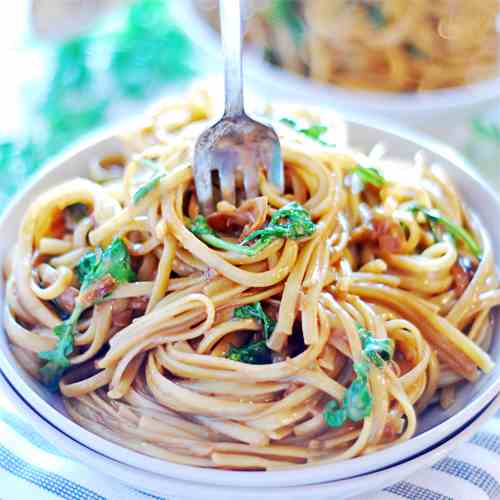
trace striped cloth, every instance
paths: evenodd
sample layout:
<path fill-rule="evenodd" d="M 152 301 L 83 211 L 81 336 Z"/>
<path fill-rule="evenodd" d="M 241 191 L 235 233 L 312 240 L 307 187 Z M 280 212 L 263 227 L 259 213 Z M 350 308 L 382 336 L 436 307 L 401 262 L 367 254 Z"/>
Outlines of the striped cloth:
<path fill-rule="evenodd" d="M 17 414 L 15 408 L 0 394 L 0 500 L 54 500 L 59 499 L 80 500 L 175 500 L 174 497 L 156 497 L 129 487 L 74 461 L 58 450 Z M 448 457 L 438 462 L 431 468 L 422 471 L 406 480 L 387 487 L 382 491 L 360 496 L 356 500 L 395 500 L 399 499 L 424 500 L 500 500 L 500 412 L 468 442 L 462 445 Z"/>

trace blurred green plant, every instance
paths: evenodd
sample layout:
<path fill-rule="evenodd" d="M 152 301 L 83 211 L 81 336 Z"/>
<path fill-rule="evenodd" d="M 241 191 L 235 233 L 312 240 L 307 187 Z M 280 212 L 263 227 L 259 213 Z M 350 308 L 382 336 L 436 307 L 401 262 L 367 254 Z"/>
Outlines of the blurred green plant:
<path fill-rule="evenodd" d="M 474 117 L 468 124 L 468 129 L 464 130 L 466 138 L 463 148 L 463 152 L 469 161 L 472 168 L 477 169 L 480 174 L 496 192 L 500 192 L 499 157 L 500 159 L 500 103 L 492 103 L 489 109 L 480 115 Z"/>
<path fill-rule="evenodd" d="M 71 40 L 62 45 L 57 51 L 55 69 L 49 84 L 45 100 L 40 107 L 41 117 L 46 127 L 44 150 L 45 155 L 50 156 L 81 135 L 103 122 L 109 105 L 110 97 L 99 89 L 98 80 L 91 66 L 91 44 L 98 42 L 89 36 Z"/>
<path fill-rule="evenodd" d="M 304 23 L 299 14 L 300 8 L 300 3 L 296 0 L 272 0 L 266 14 L 267 18 L 273 23 L 281 24 L 287 28 L 294 42 L 298 47 L 301 43 L 304 35 Z"/>
<path fill-rule="evenodd" d="M 189 54 L 189 45 L 184 35 L 170 22 L 166 22 L 164 8 L 166 3 L 161 0 L 143 0 L 130 8 L 125 30 L 117 34 L 116 48 L 113 52 L 111 60 L 111 69 L 117 86 L 124 95 L 131 97 L 142 97 L 163 82 L 172 78 L 183 77 L 191 71 L 184 63 Z"/>
<path fill-rule="evenodd" d="M 471 126 L 472 132 L 478 137 L 497 144 L 500 145 L 500 122 L 497 123 L 491 120 L 488 120 L 484 118 L 477 117 L 471 121 Z"/>
<path fill-rule="evenodd" d="M 24 137 L 0 138 L 0 172 L 4 175 L 0 184 L 0 208 L 10 196 L 48 158 L 57 153 L 83 135 L 104 124 L 113 108 L 132 100 L 142 100 L 152 97 L 166 82 L 190 78 L 195 73 L 190 42 L 176 24 L 168 9 L 171 0 L 136 0 L 131 6 L 115 15 L 111 29 L 103 29 L 98 26 L 89 33 L 50 47 L 48 58 L 51 70 L 44 90 L 35 89 L 42 97 L 33 103 L 31 126 Z"/>

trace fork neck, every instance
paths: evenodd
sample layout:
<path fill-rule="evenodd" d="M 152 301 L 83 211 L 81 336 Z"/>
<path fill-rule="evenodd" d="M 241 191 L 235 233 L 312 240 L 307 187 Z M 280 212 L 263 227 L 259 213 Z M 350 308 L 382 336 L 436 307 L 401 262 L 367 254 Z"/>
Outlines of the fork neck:
<path fill-rule="evenodd" d="M 220 0 L 220 20 L 225 67 L 225 109 L 224 116 L 229 117 L 244 114 L 243 91 L 242 62 L 242 53 L 243 21 L 241 0 Z"/>

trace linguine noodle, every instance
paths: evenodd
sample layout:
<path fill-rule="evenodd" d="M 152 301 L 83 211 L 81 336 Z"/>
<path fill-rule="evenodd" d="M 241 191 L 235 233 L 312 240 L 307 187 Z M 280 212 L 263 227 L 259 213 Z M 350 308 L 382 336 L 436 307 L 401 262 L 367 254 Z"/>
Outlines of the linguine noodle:
<path fill-rule="evenodd" d="M 89 179 L 76 178 L 48 190 L 27 206 L 16 246 L 4 265 L 7 282 L 4 326 L 16 358 L 28 372 L 61 392 L 68 414 L 83 427 L 116 443 L 168 461 L 204 467 L 262 470 L 336 461 L 369 453 L 410 439 L 418 427 L 418 414 L 432 404 L 452 405 L 457 384 L 475 381 L 494 366 L 487 352 L 492 334 L 489 311 L 500 302 L 491 242 L 442 171 L 417 156 L 413 163 L 386 159 L 378 146 L 367 156 L 349 147 L 344 123 L 336 119 L 324 120 L 305 110 L 274 108 L 265 110 L 280 136 L 286 171 L 286 193 L 281 196 L 260 172 L 260 198 L 246 201 L 239 209 L 220 202 L 206 233 L 197 232 L 193 221 L 200 221 L 191 172 L 192 151 L 197 136 L 215 116 L 213 100 L 203 88 L 163 105 L 125 139 L 130 152 L 121 156 L 99 158 L 90 167 Z M 241 236 L 290 222 L 282 208 L 296 207 L 307 222 L 307 233 L 272 238 L 257 252 Z M 209 240 L 232 246 L 230 250 L 217 249 Z"/>

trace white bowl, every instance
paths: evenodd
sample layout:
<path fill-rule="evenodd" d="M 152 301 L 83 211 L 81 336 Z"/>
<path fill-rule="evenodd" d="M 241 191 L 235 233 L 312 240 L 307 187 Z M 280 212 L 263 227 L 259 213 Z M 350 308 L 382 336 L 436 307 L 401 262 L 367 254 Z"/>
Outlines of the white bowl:
<path fill-rule="evenodd" d="M 490 354 L 497 364 L 494 370 L 474 384 L 465 384 L 458 389 L 456 403 L 446 411 L 436 407 L 432 408 L 419 418 L 420 425 L 417 435 L 408 441 L 379 452 L 331 465 L 322 465 L 299 468 L 293 471 L 243 472 L 197 468 L 170 463 L 135 452 L 107 441 L 84 429 L 67 417 L 60 396 L 51 393 L 19 367 L 11 352 L 5 335 L 0 335 L 0 368 L 21 396 L 48 421 L 58 429 L 84 445 L 110 458 L 146 471 L 182 480 L 230 486 L 271 487 L 311 484 L 347 478 L 381 469 L 411 457 L 445 439 L 481 411 L 500 391 L 500 324 L 497 320 Z M 352 145 L 364 150 L 371 148 L 376 143 L 382 141 L 393 156 L 410 158 L 418 150 L 426 150 L 429 161 L 441 163 L 462 193 L 466 203 L 473 208 L 484 222 L 492 238 L 498 264 L 500 257 L 500 228 L 492 214 L 500 214 L 500 203 L 490 189 L 477 178 L 459 155 L 452 150 L 429 139 L 387 124 L 370 126 L 348 119 Z M 16 240 L 20 220 L 27 206 L 37 194 L 59 182 L 80 175 L 85 175 L 88 164 L 94 157 L 120 151 L 120 141 L 114 136 L 105 136 L 85 144 L 53 162 L 41 171 L 22 192 L 17 195 L 0 220 L 0 262 Z"/>
<path fill-rule="evenodd" d="M 500 98 L 500 76 L 473 84 L 454 88 L 433 90 L 416 93 L 367 91 L 353 90 L 336 85 L 319 82 L 280 68 L 265 61 L 260 51 L 249 47 L 245 52 L 245 73 L 251 86 L 259 89 L 262 95 L 298 100 L 312 104 L 333 106 L 340 111 L 370 114 L 374 113 L 432 133 L 438 136 L 442 133 L 450 134 L 450 130 L 457 125 L 458 119 L 462 123 L 486 110 Z M 173 10 L 179 21 L 195 46 L 209 57 L 211 72 L 215 62 L 222 63 L 222 53 L 219 35 L 209 23 L 202 17 L 193 0 L 186 0 L 177 4 Z"/>
<path fill-rule="evenodd" d="M 279 488 L 273 487 L 267 488 L 263 491 L 256 488 L 214 486 L 192 482 L 186 482 L 143 471 L 108 458 L 82 445 L 60 431 L 44 419 L 27 404 L 0 373 L 0 390 L 39 434 L 52 444 L 78 461 L 101 473 L 106 474 L 132 487 L 156 495 L 187 499 L 222 500 L 251 500 L 264 497 L 268 500 L 305 500 L 314 496 L 314 500 L 325 500 L 335 498 L 344 498 L 375 491 L 406 478 L 423 467 L 429 467 L 447 455 L 455 448 L 473 435 L 500 407 L 500 395 L 457 433 L 449 439 L 411 459 L 378 472 L 352 478 L 315 485 Z"/>

